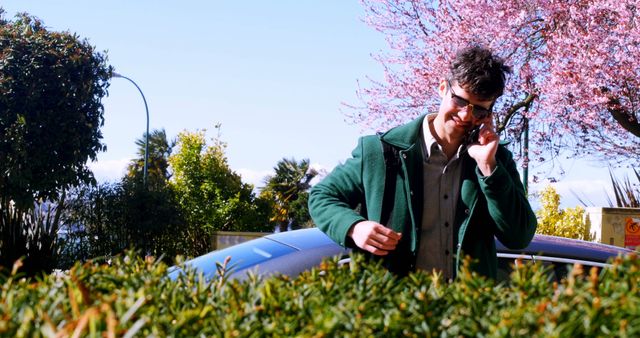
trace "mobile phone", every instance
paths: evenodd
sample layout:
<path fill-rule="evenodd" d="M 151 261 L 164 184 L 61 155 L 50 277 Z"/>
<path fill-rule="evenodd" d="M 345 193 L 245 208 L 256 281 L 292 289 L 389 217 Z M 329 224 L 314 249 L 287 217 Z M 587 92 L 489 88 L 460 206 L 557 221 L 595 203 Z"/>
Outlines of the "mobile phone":
<path fill-rule="evenodd" d="M 479 142 L 478 141 L 480 129 L 484 126 L 482 124 L 473 128 L 466 136 L 464 144 L 468 145 Z"/>

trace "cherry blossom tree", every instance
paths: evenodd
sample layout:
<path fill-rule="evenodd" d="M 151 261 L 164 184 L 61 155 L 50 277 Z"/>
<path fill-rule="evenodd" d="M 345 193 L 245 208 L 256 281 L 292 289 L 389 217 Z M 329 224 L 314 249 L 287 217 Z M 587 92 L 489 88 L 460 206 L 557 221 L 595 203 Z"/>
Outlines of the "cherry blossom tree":
<path fill-rule="evenodd" d="M 367 86 L 357 89 L 362 105 L 352 105 L 347 114 L 351 121 L 372 129 L 387 128 L 413 118 L 425 111 L 436 111 L 439 100 L 436 89 L 439 81 L 447 75 L 447 64 L 459 48 L 471 44 L 479 44 L 493 49 L 514 68 L 505 93 L 495 106 L 497 125 L 503 136 L 517 144 L 522 140 L 523 126 L 529 121 L 532 161 L 537 164 L 558 156 L 582 156 L 622 164 L 632 165 L 640 163 L 640 124 L 638 120 L 640 109 L 640 13 L 638 0 L 507 0 L 497 1 L 475 0 L 450 1 L 390 0 L 361 0 L 367 12 L 365 22 L 386 36 L 391 52 L 374 56 L 384 67 L 384 81 L 369 80 Z"/>

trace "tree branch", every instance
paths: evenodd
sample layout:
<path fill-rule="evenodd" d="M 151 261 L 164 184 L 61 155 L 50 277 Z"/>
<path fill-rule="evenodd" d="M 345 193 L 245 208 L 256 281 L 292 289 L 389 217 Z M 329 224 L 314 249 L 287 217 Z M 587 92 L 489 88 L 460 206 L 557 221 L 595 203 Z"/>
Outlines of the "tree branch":
<path fill-rule="evenodd" d="M 608 109 L 611 115 L 620 125 L 623 128 L 635 136 L 640 138 L 640 124 L 636 116 L 630 112 L 622 108 L 619 99 L 615 98 L 610 98 L 608 105 Z"/>
<path fill-rule="evenodd" d="M 416 7 L 416 5 L 414 1 L 411 2 L 411 3 L 413 11 L 419 26 L 422 32 L 424 33 L 425 37 L 427 37 L 429 36 L 429 32 L 423 23 L 421 19 L 420 13 Z"/>
<path fill-rule="evenodd" d="M 510 107 L 505 116 L 503 123 L 499 123 L 496 129 L 497 132 L 500 133 L 504 130 L 518 110 L 524 107 L 528 107 L 531 103 L 537 96 L 536 94 L 530 94 L 522 101 L 517 103 Z"/>

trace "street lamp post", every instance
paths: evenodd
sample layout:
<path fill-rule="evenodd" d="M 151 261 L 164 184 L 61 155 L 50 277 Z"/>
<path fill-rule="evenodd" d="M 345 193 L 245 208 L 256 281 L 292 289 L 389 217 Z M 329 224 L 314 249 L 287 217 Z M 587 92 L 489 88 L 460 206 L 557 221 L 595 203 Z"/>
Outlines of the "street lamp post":
<path fill-rule="evenodd" d="M 147 176 L 148 164 L 148 159 L 149 137 L 149 112 L 147 103 L 144 95 L 142 91 L 138 85 L 131 79 L 118 73 L 113 72 L 111 77 L 118 78 L 123 78 L 129 81 L 137 88 L 141 95 L 144 102 L 146 113 L 146 122 L 145 145 L 145 149 L 143 175 L 143 183 L 146 187 Z"/>

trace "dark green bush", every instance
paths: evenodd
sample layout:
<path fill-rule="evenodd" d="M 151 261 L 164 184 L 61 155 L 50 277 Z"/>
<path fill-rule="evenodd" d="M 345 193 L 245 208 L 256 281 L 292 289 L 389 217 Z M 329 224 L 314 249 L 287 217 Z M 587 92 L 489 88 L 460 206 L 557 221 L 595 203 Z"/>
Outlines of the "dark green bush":
<path fill-rule="evenodd" d="M 163 258 L 169 265 L 177 254 L 184 254 L 184 239 L 187 235 L 183 225 L 184 221 L 181 211 L 174 201 L 173 191 L 167 186 L 156 183 L 152 190 L 143 185 L 141 180 L 137 181 L 126 177 L 119 182 L 105 183 L 96 186 L 84 185 L 71 192 L 62 219 L 65 235 L 59 243 L 60 253 L 56 268 L 67 269 L 77 261 L 85 261 L 93 257 L 111 256 L 123 253 L 126 249 L 134 248 L 140 252 L 142 256 L 149 255 Z"/>
<path fill-rule="evenodd" d="M 596 270 L 583 274 L 577 266 L 565 281 L 553 284 L 540 266 L 524 266 L 514 271 L 509 282 L 498 284 L 464 271 L 456 282 L 447 285 L 436 275 L 417 273 L 399 280 L 378 266 L 366 264 L 357 256 L 350 265 L 340 267 L 334 260 L 293 279 L 278 277 L 262 280 L 251 278 L 242 282 L 217 279 L 206 283 L 191 271 L 174 281 L 165 277 L 167 269 L 165 263 L 140 260 L 131 255 L 116 259 L 109 265 L 97 262 L 78 264 L 62 275 L 48 275 L 37 281 L 22 279 L 13 273 L 1 278 L 0 311 L 0 335 L 13 337 L 66 336 L 164 336 L 194 337 L 199 336 L 239 337 L 286 336 L 311 337 L 481 336 L 496 337 L 587 337 L 605 336 L 634 337 L 640 335 L 640 263 L 637 257 L 617 258 L 611 267 L 598 274 Z"/>

